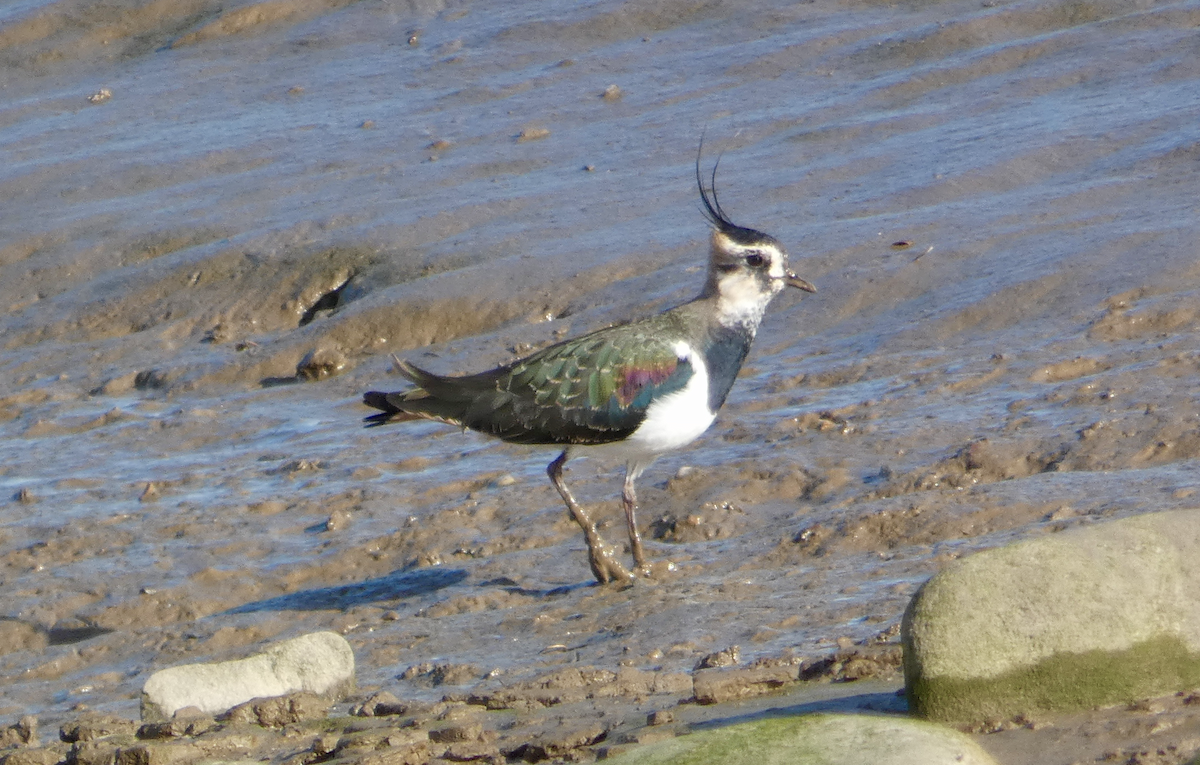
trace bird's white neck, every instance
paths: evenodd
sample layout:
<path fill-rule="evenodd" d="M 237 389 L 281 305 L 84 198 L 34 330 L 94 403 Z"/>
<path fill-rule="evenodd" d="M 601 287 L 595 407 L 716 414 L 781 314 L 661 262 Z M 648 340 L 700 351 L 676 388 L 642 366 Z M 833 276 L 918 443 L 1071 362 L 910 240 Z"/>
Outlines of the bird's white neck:
<path fill-rule="evenodd" d="M 724 327 L 746 329 L 753 337 L 771 300 L 783 287 L 782 282 L 772 281 L 766 285 L 752 274 L 741 272 L 718 276 L 716 288 L 717 321 Z"/>

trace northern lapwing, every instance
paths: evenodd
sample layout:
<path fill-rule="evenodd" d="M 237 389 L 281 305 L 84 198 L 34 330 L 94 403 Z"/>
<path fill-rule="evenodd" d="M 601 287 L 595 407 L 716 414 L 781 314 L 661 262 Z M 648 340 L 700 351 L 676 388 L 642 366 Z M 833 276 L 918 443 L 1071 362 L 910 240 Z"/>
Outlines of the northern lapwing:
<path fill-rule="evenodd" d="M 732 223 L 719 203 L 715 187 L 718 158 L 706 189 L 697 154 L 696 175 L 704 215 L 713 228 L 706 283 L 694 300 L 643 320 L 605 328 L 549 347 L 490 371 L 459 377 L 439 376 L 397 359 L 397 370 L 417 387 L 402 392 L 366 392 L 363 403 L 382 411 L 365 419 L 369 426 L 415 419 L 431 419 L 481 432 L 508 442 L 562 446 L 562 453 L 548 465 L 548 476 L 586 536 L 591 571 L 600 583 L 630 581 L 633 577 L 597 532 L 596 526 L 562 480 L 565 461 L 586 448 L 604 450 L 626 461 L 626 473 L 622 496 L 633 560 L 638 574 L 650 574 L 637 525 L 635 481 L 657 456 L 692 442 L 710 426 L 735 381 L 769 302 L 786 286 L 814 293 L 816 287 L 788 270 L 786 248 L 773 236 Z"/>

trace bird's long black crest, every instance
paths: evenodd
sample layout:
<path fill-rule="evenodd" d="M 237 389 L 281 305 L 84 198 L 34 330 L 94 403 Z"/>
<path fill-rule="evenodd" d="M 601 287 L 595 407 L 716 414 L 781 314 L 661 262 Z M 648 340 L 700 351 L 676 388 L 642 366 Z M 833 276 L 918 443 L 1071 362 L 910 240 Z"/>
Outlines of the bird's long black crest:
<path fill-rule="evenodd" d="M 719 154 L 712 169 L 709 188 L 704 186 L 701 170 L 701 163 L 704 139 L 702 133 L 696 159 L 696 179 L 703 206 L 702 212 L 711 225 L 720 232 L 736 240 L 753 240 L 762 236 L 761 232 L 734 224 L 729 218 L 720 205 L 716 188 L 716 176 L 722 154 Z"/>

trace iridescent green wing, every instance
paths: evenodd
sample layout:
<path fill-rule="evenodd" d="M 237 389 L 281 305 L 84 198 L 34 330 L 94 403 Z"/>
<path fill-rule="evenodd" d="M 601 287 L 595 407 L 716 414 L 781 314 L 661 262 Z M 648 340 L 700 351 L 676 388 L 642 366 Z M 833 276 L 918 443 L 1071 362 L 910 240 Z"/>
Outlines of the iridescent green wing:
<path fill-rule="evenodd" d="M 695 372 L 690 361 L 679 357 L 673 343 L 656 336 L 652 328 L 629 325 L 605 329 L 548 348 L 490 374 L 495 374 L 496 394 L 478 411 L 468 412 L 465 425 L 518 443 L 603 443 L 624 439 L 640 425 L 652 400 L 682 388 Z"/>

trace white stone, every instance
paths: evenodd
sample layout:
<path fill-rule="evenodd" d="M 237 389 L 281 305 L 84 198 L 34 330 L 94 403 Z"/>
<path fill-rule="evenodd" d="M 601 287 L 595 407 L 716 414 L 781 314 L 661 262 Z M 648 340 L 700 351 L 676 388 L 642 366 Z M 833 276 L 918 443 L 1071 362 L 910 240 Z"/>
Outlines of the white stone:
<path fill-rule="evenodd" d="M 208 714 L 216 715 L 251 699 L 280 696 L 301 691 L 308 691 L 332 698 L 339 698 L 352 691 L 355 683 L 353 650 L 344 638 L 332 632 L 319 632 L 302 636 L 273 645 L 264 652 L 244 659 L 224 662 L 182 665 L 155 672 L 147 681 L 142 692 L 142 719 L 148 721 L 168 719 L 178 710 L 187 707 L 196 707 Z"/>

